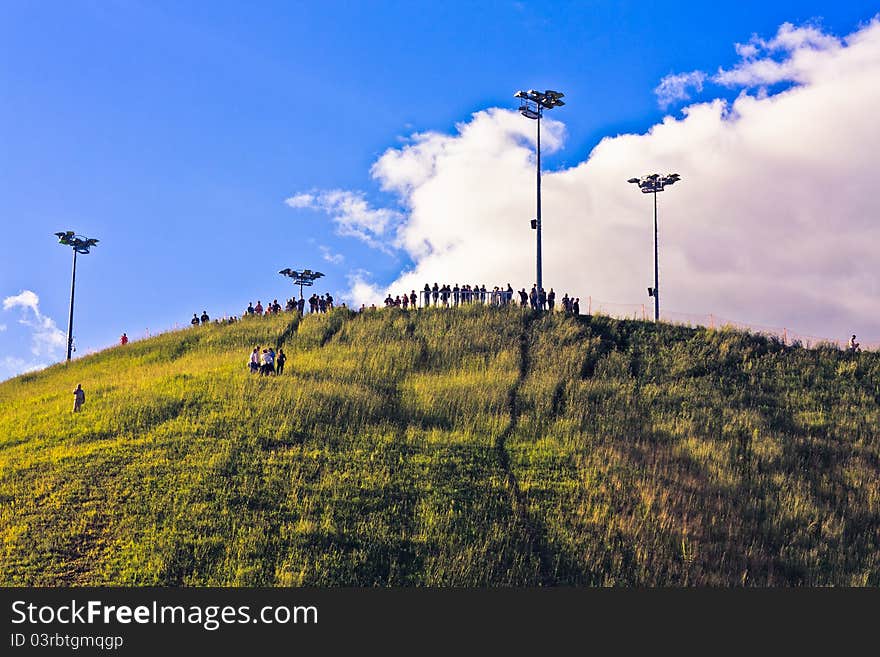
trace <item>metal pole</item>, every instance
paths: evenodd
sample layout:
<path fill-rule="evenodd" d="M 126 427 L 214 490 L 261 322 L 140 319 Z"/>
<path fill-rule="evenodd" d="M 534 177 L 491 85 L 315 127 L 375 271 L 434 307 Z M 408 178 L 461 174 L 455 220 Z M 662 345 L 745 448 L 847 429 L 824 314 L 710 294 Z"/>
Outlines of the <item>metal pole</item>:
<path fill-rule="evenodd" d="M 654 254 L 655 284 L 654 288 L 655 310 L 655 322 L 659 322 L 659 278 L 658 255 L 658 230 L 657 207 L 657 193 L 656 180 L 653 193 L 654 199 Z"/>
<path fill-rule="evenodd" d="M 537 216 L 536 220 L 537 240 L 537 286 L 539 294 L 542 287 L 542 259 L 541 236 L 542 225 L 541 208 L 541 152 L 540 129 L 542 110 L 540 104 L 538 106 L 537 131 Z"/>
<path fill-rule="evenodd" d="M 73 262 L 72 275 L 71 290 L 68 329 L 67 344 L 67 361 L 71 361 L 72 347 L 73 341 L 72 334 L 74 303 L 75 282 L 76 268 L 76 259 L 77 253 L 76 249 L 73 249 Z"/>

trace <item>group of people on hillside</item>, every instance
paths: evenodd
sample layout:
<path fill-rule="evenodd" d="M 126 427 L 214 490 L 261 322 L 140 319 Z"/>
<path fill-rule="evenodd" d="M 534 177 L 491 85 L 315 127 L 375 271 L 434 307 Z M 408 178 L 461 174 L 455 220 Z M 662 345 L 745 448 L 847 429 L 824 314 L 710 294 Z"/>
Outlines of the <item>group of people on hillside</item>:
<path fill-rule="evenodd" d="M 258 374 L 263 376 L 283 374 L 286 358 L 283 349 L 279 348 L 277 354 L 271 346 L 263 349 L 261 353 L 259 346 L 254 348 L 249 358 L 248 363 L 249 370 L 253 374 Z"/>
<path fill-rule="evenodd" d="M 314 294 L 310 296 L 307 300 L 303 298 L 297 299 L 292 297 L 287 300 L 283 308 L 284 312 L 297 312 L 302 316 L 305 311 L 305 305 L 308 304 L 310 313 L 326 313 L 334 308 L 334 300 L 330 292 L 322 295 Z M 282 307 L 276 298 L 264 308 L 260 300 L 258 300 L 255 306 L 252 302 L 249 302 L 243 316 L 266 316 L 282 312 Z M 342 308 L 346 305 L 342 303 Z"/>
<path fill-rule="evenodd" d="M 210 320 L 208 313 L 204 309 L 202 315 L 200 316 L 194 313 L 192 318 L 189 323 L 193 326 L 206 325 Z"/>
<path fill-rule="evenodd" d="M 509 304 L 513 296 L 513 289 L 508 282 L 506 288 L 496 286 L 490 290 L 484 285 L 463 285 L 455 284 L 451 286 L 447 284 L 439 285 L 435 282 L 432 286 L 426 283 L 422 291 L 422 303 L 423 307 L 433 306 L 456 307 L 460 305 L 477 304 L 500 306 Z M 411 305 L 415 306 L 415 289 L 409 294 Z"/>
<path fill-rule="evenodd" d="M 491 291 L 484 285 L 465 286 L 443 284 L 442 286 L 436 283 L 432 286 L 426 283 L 421 293 L 421 302 L 423 307 L 456 307 L 460 305 L 477 304 L 496 306 L 506 306 L 514 303 L 514 290 L 509 283 L 504 287 L 495 286 Z M 529 293 L 524 287 L 518 293 L 520 307 L 530 307 L 534 310 L 554 311 L 557 297 L 552 287 L 549 292 L 534 285 Z M 414 289 L 409 294 L 405 293 L 394 297 L 389 293 L 384 300 L 385 307 L 397 307 L 405 309 L 418 307 L 419 297 Z M 566 292 L 560 301 L 562 311 L 570 314 L 580 315 L 579 298 L 570 297 Z"/>
<path fill-rule="evenodd" d="M 260 300 L 258 300 L 256 306 L 250 301 L 244 313 L 245 316 L 253 316 L 255 315 L 259 316 L 276 314 L 281 312 L 281 306 L 275 298 L 273 302 L 266 304 L 268 305 L 264 308 Z"/>

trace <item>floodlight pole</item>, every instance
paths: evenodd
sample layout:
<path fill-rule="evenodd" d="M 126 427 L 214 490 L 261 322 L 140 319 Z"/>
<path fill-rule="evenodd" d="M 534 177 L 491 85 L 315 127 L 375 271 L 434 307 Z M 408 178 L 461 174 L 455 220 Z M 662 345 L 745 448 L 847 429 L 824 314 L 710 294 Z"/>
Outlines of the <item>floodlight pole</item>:
<path fill-rule="evenodd" d="M 536 231 L 536 285 L 539 291 L 543 289 L 542 270 L 542 222 L 541 189 L 541 120 L 544 108 L 551 109 L 566 104 L 560 99 L 565 95 L 559 92 L 550 90 L 542 92 L 531 89 L 527 91 L 519 91 L 513 96 L 522 99 L 522 103 L 520 107 L 520 113 L 527 118 L 537 120 L 536 157 L 536 217 L 533 223 L 533 227 Z"/>
<path fill-rule="evenodd" d="M 72 336 L 75 290 L 76 262 L 78 253 L 86 254 L 90 252 L 90 248 L 98 243 L 99 240 L 82 237 L 77 235 L 72 231 L 54 233 L 55 234 L 60 244 L 72 247 L 73 253 L 70 306 L 69 313 L 67 344 L 67 361 L 71 361 L 73 346 L 73 334 Z"/>
<path fill-rule="evenodd" d="M 537 178 L 536 182 L 537 192 L 536 197 L 537 201 L 536 216 L 536 246 L 537 250 L 536 261 L 536 280 L 538 292 L 543 289 L 542 282 L 542 242 L 541 238 L 542 224 L 541 199 L 541 128 L 542 106 L 538 104 L 536 151 L 536 158 Z"/>
<path fill-rule="evenodd" d="M 653 191 L 654 209 L 654 292 L 655 322 L 659 322 L 659 286 L 658 243 L 658 218 L 657 189 L 656 184 Z"/>
<path fill-rule="evenodd" d="M 69 362 L 71 360 L 73 339 L 72 335 L 74 304 L 77 253 L 77 249 L 72 249 L 73 253 L 73 261 L 71 287 L 69 315 L 67 342 L 67 356 L 66 360 Z"/>
<path fill-rule="evenodd" d="M 665 190 L 666 185 L 673 185 L 681 179 L 678 173 L 662 175 L 655 173 L 639 178 L 631 178 L 627 182 L 638 185 L 642 193 L 652 193 L 654 204 L 654 288 L 649 290 L 649 295 L 653 296 L 655 309 L 654 317 L 655 322 L 659 322 L 659 261 L 658 238 L 658 208 L 657 193 Z"/>

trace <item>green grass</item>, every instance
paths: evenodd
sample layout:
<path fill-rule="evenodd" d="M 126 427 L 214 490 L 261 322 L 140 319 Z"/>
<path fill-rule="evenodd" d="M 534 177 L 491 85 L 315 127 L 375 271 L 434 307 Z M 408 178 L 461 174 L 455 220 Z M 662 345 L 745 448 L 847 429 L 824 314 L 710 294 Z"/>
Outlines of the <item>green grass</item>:
<path fill-rule="evenodd" d="M 600 317 L 539 316 L 519 309 L 468 309 L 350 313 L 343 309 L 297 321 L 293 314 L 187 329 L 112 349 L 0 384 L 0 565 L 3 585 L 496 586 L 523 585 L 880 585 L 880 355 L 866 352 L 854 357 L 831 348 L 809 350 L 730 330 L 695 329 Z M 289 356 L 284 377 L 249 375 L 245 365 L 253 346 L 282 345 Z M 82 414 L 71 414 L 73 389 L 80 381 L 88 395 Z"/>

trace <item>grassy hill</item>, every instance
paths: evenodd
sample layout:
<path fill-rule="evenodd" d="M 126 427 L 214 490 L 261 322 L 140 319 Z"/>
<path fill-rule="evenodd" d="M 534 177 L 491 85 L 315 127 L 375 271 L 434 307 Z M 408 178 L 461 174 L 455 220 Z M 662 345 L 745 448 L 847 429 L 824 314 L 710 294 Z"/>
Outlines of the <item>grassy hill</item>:
<path fill-rule="evenodd" d="M 591 317 L 542 316 L 510 308 L 409 311 L 385 310 L 358 315 L 342 309 L 298 321 L 293 315 L 192 328 L 129 344 L 0 384 L 0 583 L 7 585 L 753 585 L 880 585 L 880 354 L 847 355 L 832 348 L 808 350 L 741 333 Z M 283 377 L 250 376 L 244 365 L 253 346 L 282 345 L 290 358 Z M 81 381 L 88 395 L 82 414 L 71 414 L 73 388 Z"/>

